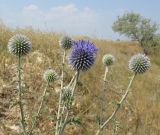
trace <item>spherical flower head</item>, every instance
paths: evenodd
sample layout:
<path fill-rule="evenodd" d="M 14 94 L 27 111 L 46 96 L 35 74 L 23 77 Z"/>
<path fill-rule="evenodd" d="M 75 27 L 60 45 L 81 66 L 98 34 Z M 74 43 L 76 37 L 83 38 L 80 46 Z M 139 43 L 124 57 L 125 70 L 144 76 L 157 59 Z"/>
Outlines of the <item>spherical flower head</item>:
<path fill-rule="evenodd" d="M 69 62 L 69 63 L 72 67 L 74 70 L 78 71 L 82 70 L 80 71 L 85 71 L 91 68 L 92 65 L 94 64 L 96 56 L 98 50 L 94 44 L 88 41 L 80 40 L 78 41 L 74 41 L 73 44 L 73 48 L 68 58 Z"/>
<path fill-rule="evenodd" d="M 114 56 L 110 54 L 105 54 L 102 59 L 103 64 L 106 66 L 110 66 L 114 64 L 115 60 Z"/>
<path fill-rule="evenodd" d="M 72 40 L 71 38 L 67 36 L 63 36 L 60 40 L 59 43 L 61 47 L 65 50 L 66 50 L 70 49 L 73 45 Z"/>
<path fill-rule="evenodd" d="M 137 74 L 137 73 L 140 74 L 141 74 L 145 72 L 149 69 L 150 65 L 150 60 L 146 55 L 142 54 L 137 54 L 133 56 L 132 56 L 130 60 L 129 61 L 129 66 L 130 70 Z"/>
<path fill-rule="evenodd" d="M 28 54 L 31 49 L 32 45 L 32 44 L 29 39 L 25 36 L 20 34 L 18 34 L 14 36 L 9 40 L 8 45 L 9 52 L 15 55 L 20 57 L 25 55 Z"/>
<path fill-rule="evenodd" d="M 43 76 L 45 81 L 48 82 L 52 82 L 56 80 L 57 80 L 58 76 L 57 78 L 57 74 L 54 69 L 49 69 L 45 71 Z"/>

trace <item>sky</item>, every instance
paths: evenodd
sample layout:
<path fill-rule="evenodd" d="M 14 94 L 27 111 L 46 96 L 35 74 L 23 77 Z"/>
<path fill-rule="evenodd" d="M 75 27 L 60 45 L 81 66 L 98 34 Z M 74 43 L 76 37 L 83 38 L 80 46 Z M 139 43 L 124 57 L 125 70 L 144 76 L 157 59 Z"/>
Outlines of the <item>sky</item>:
<path fill-rule="evenodd" d="M 112 25 L 116 18 L 126 12 L 134 12 L 139 13 L 143 16 L 147 18 L 151 18 L 153 22 L 160 23 L 160 0 L 71 0 L 14 0 L 0 0 L 0 19 L 3 23 L 9 27 L 13 28 L 22 27 L 31 27 L 42 30 L 42 31 L 59 32 L 70 35 L 84 35 L 88 36 L 109 39 L 120 39 L 124 37 L 120 36 L 112 31 Z"/>

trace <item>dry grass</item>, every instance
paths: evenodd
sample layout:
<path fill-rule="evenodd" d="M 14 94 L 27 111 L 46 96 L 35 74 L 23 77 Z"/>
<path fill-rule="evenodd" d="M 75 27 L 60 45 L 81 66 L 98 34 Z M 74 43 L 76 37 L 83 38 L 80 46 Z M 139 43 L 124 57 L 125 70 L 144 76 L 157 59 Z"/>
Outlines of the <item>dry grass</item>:
<path fill-rule="evenodd" d="M 42 79 L 42 75 L 45 69 L 53 66 L 59 74 L 60 72 L 60 61 L 62 52 L 58 45 L 58 41 L 60 37 L 60 34 L 52 33 L 47 33 L 39 31 L 35 31 L 30 28 L 22 29 L 17 29 L 13 31 L 1 24 L 0 29 L 0 59 L 1 57 L 0 66 L 0 135 L 11 135 L 16 133 L 18 122 L 18 111 L 17 107 L 10 108 L 17 96 L 16 85 L 17 78 L 16 75 L 16 58 L 8 53 L 7 47 L 7 43 L 10 37 L 16 33 L 22 33 L 29 37 L 33 44 L 33 48 L 31 53 L 23 59 L 24 83 L 25 92 L 23 96 L 24 98 L 25 110 L 28 126 L 30 126 L 32 117 L 38 106 L 40 97 L 45 86 L 45 84 Z M 116 58 L 116 64 L 109 69 L 107 88 L 105 104 L 105 117 L 107 118 L 114 108 L 113 103 L 114 101 L 118 101 L 127 85 L 131 74 L 128 68 L 128 61 L 133 54 L 142 51 L 135 42 L 117 42 L 95 39 L 90 39 L 98 46 L 99 51 L 95 66 L 89 71 L 81 74 L 81 79 L 82 85 L 77 87 L 76 94 L 76 98 L 74 104 L 74 114 L 80 118 L 83 124 L 82 126 L 75 126 L 71 125 L 67 127 L 65 135 L 93 135 L 98 127 L 96 122 L 96 118 L 98 113 L 98 97 L 101 87 L 104 70 L 101 60 L 102 56 L 106 53 L 112 53 Z M 132 91 L 129 95 L 126 101 L 117 115 L 116 119 L 120 124 L 119 128 L 114 128 L 113 124 L 111 124 L 103 131 L 103 135 L 159 135 L 160 133 L 160 63 L 159 55 L 151 55 L 152 68 L 143 75 L 138 75 L 132 86 Z M 37 129 L 40 135 L 51 135 L 54 131 L 53 127 L 55 123 L 54 119 L 57 108 L 57 100 L 58 96 L 59 82 L 57 81 L 56 83 L 51 85 L 45 103 L 46 105 L 43 111 L 43 117 L 40 117 Z M 71 77 L 72 72 L 66 63 L 65 77 L 66 83 Z"/>

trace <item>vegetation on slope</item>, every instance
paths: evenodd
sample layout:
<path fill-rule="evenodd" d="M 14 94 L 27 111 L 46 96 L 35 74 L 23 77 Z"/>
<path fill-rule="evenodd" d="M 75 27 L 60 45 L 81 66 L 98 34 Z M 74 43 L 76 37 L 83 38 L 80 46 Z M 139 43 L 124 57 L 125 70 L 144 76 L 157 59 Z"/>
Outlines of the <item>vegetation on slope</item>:
<path fill-rule="evenodd" d="M 26 113 L 27 123 L 31 125 L 33 113 L 37 111 L 39 103 L 44 86 L 42 76 L 44 71 L 49 67 L 53 67 L 60 73 L 60 61 L 62 54 L 58 42 L 61 36 L 60 34 L 54 33 L 50 33 L 32 30 L 31 28 L 12 30 L 1 24 L 0 29 L 0 89 L 0 134 L 4 135 L 15 134 L 18 127 L 18 110 L 14 103 L 17 93 L 16 89 L 17 81 L 15 62 L 16 64 L 16 59 L 10 55 L 7 49 L 7 45 L 8 41 L 14 34 L 19 33 L 26 35 L 32 41 L 33 47 L 32 52 L 24 59 L 23 70 L 24 74 L 23 83 L 25 90 L 23 97 L 27 106 L 25 109 Z M 114 41 L 109 41 L 97 39 L 90 39 L 96 44 L 99 51 L 96 63 L 91 70 L 80 76 L 80 82 L 76 92 L 76 98 L 74 102 L 74 112 L 81 121 L 83 126 L 75 126 L 71 125 L 67 127 L 66 134 L 73 135 L 91 135 L 94 133 L 98 126 L 96 122 L 98 113 L 98 99 L 104 72 L 104 68 L 102 64 L 102 56 L 107 53 L 113 54 L 116 59 L 115 65 L 109 69 L 109 73 L 107 77 L 107 92 L 105 98 L 105 117 L 107 118 L 113 111 L 115 102 L 118 101 L 123 93 L 128 83 L 130 74 L 128 67 L 128 61 L 132 55 L 142 51 L 139 47 L 136 42 Z M 160 131 L 160 59 L 159 61 L 160 54 L 150 55 L 152 66 L 150 70 L 141 77 L 139 74 L 133 85 L 132 91 L 119 112 L 116 118 L 112 123 L 112 124 L 105 129 L 103 134 L 106 135 L 106 131 L 110 135 L 114 133 L 120 135 L 128 134 L 147 135 L 158 135 Z M 55 123 L 56 105 L 57 105 L 60 82 L 57 82 L 51 86 L 49 91 L 47 94 L 48 98 L 45 102 L 46 105 L 42 113 L 46 114 L 39 118 L 40 122 L 37 126 L 37 131 L 43 135 L 49 135 L 53 133 L 54 129 L 53 127 Z M 69 66 L 65 65 L 66 67 L 65 73 L 67 77 L 65 78 L 66 82 L 70 80 L 72 71 Z M 76 39 L 87 38 L 85 37 L 74 37 Z"/>

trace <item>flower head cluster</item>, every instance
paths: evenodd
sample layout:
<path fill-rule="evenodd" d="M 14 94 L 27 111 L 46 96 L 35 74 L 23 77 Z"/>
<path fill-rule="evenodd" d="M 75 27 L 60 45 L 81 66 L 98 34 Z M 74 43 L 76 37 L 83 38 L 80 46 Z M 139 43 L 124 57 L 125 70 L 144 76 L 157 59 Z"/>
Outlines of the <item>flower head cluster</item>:
<path fill-rule="evenodd" d="M 150 60 L 146 55 L 142 54 L 137 54 L 133 56 L 132 56 L 129 62 L 129 66 L 130 70 L 136 73 L 142 74 L 143 73 L 149 69 L 150 65 Z"/>
<path fill-rule="evenodd" d="M 20 57 L 21 56 L 28 54 L 31 49 L 32 45 L 32 44 L 29 39 L 25 36 L 20 34 L 18 34 L 14 36 L 9 40 L 8 45 L 9 52 L 15 55 Z"/>
<path fill-rule="evenodd" d="M 71 38 L 67 36 L 63 36 L 60 40 L 59 43 L 62 48 L 66 50 L 70 49 L 72 46 L 73 45 L 72 40 Z"/>
<path fill-rule="evenodd" d="M 90 69 L 93 64 L 94 64 L 96 56 L 98 50 L 94 44 L 88 41 L 80 40 L 78 41 L 74 41 L 73 44 L 73 49 L 70 54 L 68 60 L 69 58 L 69 63 L 72 67 L 74 70 L 81 71 L 79 70 L 84 71 Z"/>
<path fill-rule="evenodd" d="M 107 54 L 103 56 L 102 61 L 105 66 L 110 66 L 114 64 L 115 60 L 114 56 L 110 54 Z"/>
<path fill-rule="evenodd" d="M 45 71 L 43 76 L 45 81 L 48 82 L 52 82 L 56 80 L 57 80 L 58 76 L 57 78 L 57 74 L 54 69 L 49 69 Z"/>

